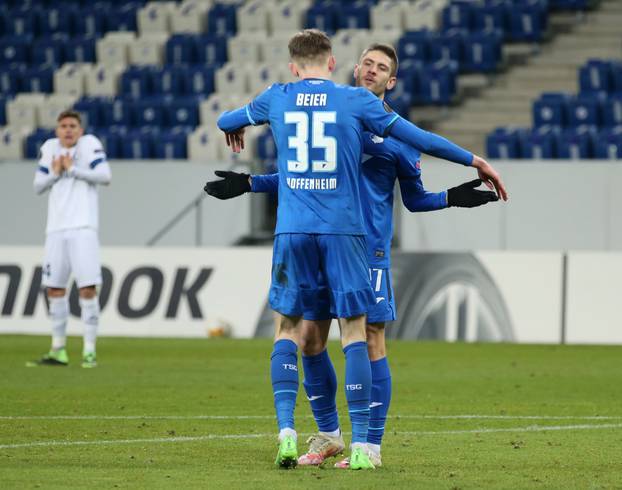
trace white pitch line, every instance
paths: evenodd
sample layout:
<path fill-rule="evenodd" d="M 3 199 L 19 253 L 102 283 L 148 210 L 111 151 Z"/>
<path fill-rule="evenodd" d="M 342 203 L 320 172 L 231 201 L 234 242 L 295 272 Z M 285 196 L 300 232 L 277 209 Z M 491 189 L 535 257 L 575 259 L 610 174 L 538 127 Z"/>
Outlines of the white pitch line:
<path fill-rule="evenodd" d="M 10 449 L 36 447 L 65 446 L 105 445 L 143 443 L 192 442 L 214 440 L 235 440 L 253 438 L 275 437 L 274 433 L 256 434 L 210 434 L 203 436 L 155 438 L 82 441 L 46 441 L 0 445 L 0 449 Z M 571 430 L 584 430 L 617 429 L 622 428 L 622 424 L 598 424 L 594 425 L 584 424 L 582 425 L 552 426 L 533 426 L 510 428 L 482 428 L 470 430 L 421 431 L 392 432 L 391 435 L 406 436 L 445 435 L 490 433 L 503 432 L 537 432 Z M 305 437 L 312 434 L 302 433 L 298 436 Z"/>
<path fill-rule="evenodd" d="M 0 416 L 0 421 L 5 420 L 256 420 L 260 419 L 271 420 L 275 419 L 275 415 L 196 415 L 192 416 L 178 415 L 58 415 L 44 416 Z M 504 420 L 621 420 L 622 416 L 569 416 L 525 415 L 478 415 L 474 414 L 456 415 L 389 415 L 388 419 L 412 419 L 421 420 L 425 419 L 438 420 L 462 420 L 477 419 Z M 303 415 L 296 418 L 312 418 L 312 415 Z"/>

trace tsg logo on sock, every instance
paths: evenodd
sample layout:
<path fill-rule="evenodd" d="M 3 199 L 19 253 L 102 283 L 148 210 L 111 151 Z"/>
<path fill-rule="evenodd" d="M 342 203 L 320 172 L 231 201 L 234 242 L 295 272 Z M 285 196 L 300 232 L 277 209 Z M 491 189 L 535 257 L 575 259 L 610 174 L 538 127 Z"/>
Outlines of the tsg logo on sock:
<path fill-rule="evenodd" d="M 283 363 L 282 365 L 284 369 L 289 370 L 298 371 L 297 365 L 293 364 Z"/>
<path fill-rule="evenodd" d="M 357 390 L 361 390 L 363 389 L 363 385 L 361 384 L 346 384 L 346 390 L 352 391 Z"/>

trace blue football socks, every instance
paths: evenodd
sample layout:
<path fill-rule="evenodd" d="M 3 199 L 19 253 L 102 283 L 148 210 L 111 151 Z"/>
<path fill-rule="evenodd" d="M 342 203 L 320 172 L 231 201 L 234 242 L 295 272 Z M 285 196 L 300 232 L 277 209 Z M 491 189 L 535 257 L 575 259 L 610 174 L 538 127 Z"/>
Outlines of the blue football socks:
<path fill-rule="evenodd" d="M 294 413 L 299 382 L 298 377 L 297 354 L 297 346 L 295 342 L 287 339 L 275 341 L 273 351 L 271 357 L 271 376 L 278 426 L 280 430 L 289 428 L 294 429 Z"/>
<path fill-rule="evenodd" d="M 346 397 L 352 428 L 352 443 L 367 443 L 370 408 L 371 386 L 371 369 L 366 342 L 355 342 L 345 347 L 344 350 L 346 363 L 345 386 Z"/>
<path fill-rule="evenodd" d="M 335 370 L 327 351 L 325 350 L 319 354 L 312 356 L 302 356 L 302 362 L 304 373 L 304 379 L 303 384 L 317 425 L 320 432 L 331 433 L 339 429 L 338 413 L 336 406 L 336 398 L 337 382 Z"/>
<path fill-rule="evenodd" d="M 380 445 L 384 434 L 385 424 L 391 400 L 392 385 L 390 368 L 386 356 L 384 358 L 371 362 L 372 385 L 371 394 L 370 412 L 369 431 L 367 441 L 371 444 Z"/>

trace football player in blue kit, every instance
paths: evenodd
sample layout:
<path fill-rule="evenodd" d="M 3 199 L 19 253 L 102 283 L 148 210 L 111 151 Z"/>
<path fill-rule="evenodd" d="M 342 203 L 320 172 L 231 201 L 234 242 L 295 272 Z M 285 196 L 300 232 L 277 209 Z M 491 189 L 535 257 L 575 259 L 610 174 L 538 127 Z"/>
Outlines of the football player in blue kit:
<path fill-rule="evenodd" d="M 372 377 L 366 342 L 365 313 L 377 301 L 370 284 L 359 189 L 359 170 L 366 129 L 381 138 L 391 134 L 417 148 L 433 155 L 477 168 L 480 176 L 506 199 L 505 190 L 498 174 L 485 161 L 438 136 L 423 131 L 395 114 L 367 89 L 336 85 L 329 80 L 334 63 L 328 38 L 320 31 L 308 30 L 294 36 L 290 42 L 291 69 L 302 81 L 292 84 L 274 84 L 245 107 L 221 115 L 218 122 L 234 152 L 242 149 L 243 127 L 252 124 L 270 123 L 278 151 L 278 181 L 279 203 L 275 236 L 270 304 L 280 315 L 271 362 L 271 370 L 280 444 L 276 463 L 281 467 L 291 467 L 298 463 L 293 413 L 298 386 L 297 345 L 303 318 L 319 311 L 325 302 L 330 315 L 339 319 L 346 362 L 346 396 L 352 427 L 352 452 L 348 466 L 353 469 L 373 468 L 367 443 Z M 330 398 L 322 394 L 308 396 L 313 400 Z M 382 285 L 382 276 L 375 281 Z"/>

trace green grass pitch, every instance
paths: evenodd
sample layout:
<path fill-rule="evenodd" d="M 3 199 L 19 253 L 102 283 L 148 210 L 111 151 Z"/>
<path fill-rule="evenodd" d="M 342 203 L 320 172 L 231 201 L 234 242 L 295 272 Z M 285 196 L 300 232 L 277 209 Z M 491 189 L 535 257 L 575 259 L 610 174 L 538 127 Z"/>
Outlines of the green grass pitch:
<path fill-rule="evenodd" d="M 395 389 L 383 447 L 383 467 L 375 471 L 357 472 L 332 469 L 333 460 L 321 468 L 276 469 L 273 464 L 277 446 L 269 373 L 270 340 L 189 340 L 101 338 L 98 345 L 100 367 L 90 370 L 79 368 L 80 338 L 69 339 L 70 368 L 25 368 L 25 362 L 38 357 L 48 348 L 48 337 L 0 336 L 0 488 L 153 488 L 266 489 L 293 488 L 548 489 L 622 489 L 622 347 L 550 346 L 390 342 L 388 347 Z M 300 453 L 305 450 L 305 437 L 315 430 L 306 399 L 300 391 L 297 412 Z M 343 376 L 343 357 L 338 344 L 329 345 L 340 380 Z M 343 430 L 350 432 L 342 389 L 338 392 L 338 402 Z"/>

